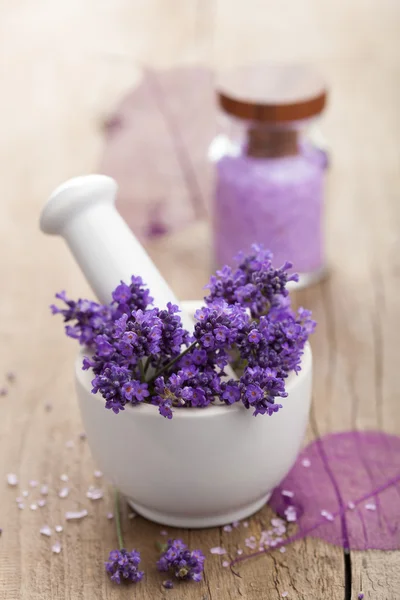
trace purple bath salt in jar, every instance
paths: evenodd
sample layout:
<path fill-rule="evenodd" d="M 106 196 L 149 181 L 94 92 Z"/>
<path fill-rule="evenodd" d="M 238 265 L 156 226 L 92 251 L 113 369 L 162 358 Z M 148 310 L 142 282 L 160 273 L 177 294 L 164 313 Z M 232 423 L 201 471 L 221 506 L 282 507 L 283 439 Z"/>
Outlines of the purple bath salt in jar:
<path fill-rule="evenodd" d="M 327 92 L 325 85 L 316 72 L 306 66 L 264 65 L 255 67 L 243 67 L 230 72 L 221 77 L 217 89 L 220 112 L 220 131 L 211 144 L 209 156 L 216 166 L 216 182 L 213 211 L 214 258 L 216 267 L 232 263 L 232 259 L 240 250 L 248 251 L 253 243 L 262 244 L 273 252 L 275 266 L 280 266 L 289 259 L 300 277 L 297 287 L 304 287 L 319 280 L 325 273 L 323 227 L 324 189 L 327 153 L 313 142 L 316 117 L 321 114 L 326 104 Z"/>

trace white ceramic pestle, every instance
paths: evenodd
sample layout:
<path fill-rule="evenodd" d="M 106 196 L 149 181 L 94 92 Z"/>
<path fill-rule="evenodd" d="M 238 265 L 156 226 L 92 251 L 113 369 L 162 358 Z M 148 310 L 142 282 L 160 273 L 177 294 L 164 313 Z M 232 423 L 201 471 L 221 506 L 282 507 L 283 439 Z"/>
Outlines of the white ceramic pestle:
<path fill-rule="evenodd" d="M 115 207 L 117 187 L 115 180 L 104 175 L 97 174 L 73 178 L 60 185 L 53 193 L 42 211 L 40 222 L 41 229 L 44 233 L 61 235 L 66 241 L 94 292 L 102 303 L 110 302 L 112 292 L 121 280 L 129 284 L 132 274 L 141 276 L 150 290 L 155 306 L 162 308 L 169 302 L 180 305 L 173 292 Z M 181 315 L 184 328 L 193 331 L 193 320 L 188 314 L 182 311 Z"/>

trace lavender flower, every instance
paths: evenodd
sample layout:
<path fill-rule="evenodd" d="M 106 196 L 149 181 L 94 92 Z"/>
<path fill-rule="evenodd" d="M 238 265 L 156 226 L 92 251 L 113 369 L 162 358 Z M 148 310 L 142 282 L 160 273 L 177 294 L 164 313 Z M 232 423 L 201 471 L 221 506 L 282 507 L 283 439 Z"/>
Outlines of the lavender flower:
<path fill-rule="evenodd" d="M 148 289 L 146 289 L 141 277 L 132 276 L 130 286 L 121 281 L 120 285 L 115 289 L 112 295 L 114 305 L 116 309 L 116 317 L 122 316 L 124 314 L 129 314 L 134 310 L 145 310 L 152 304 L 153 300 Z"/>
<path fill-rule="evenodd" d="M 124 388 L 129 379 L 129 370 L 125 367 L 121 367 L 112 363 L 105 363 L 104 368 L 100 374 L 95 377 L 92 382 L 92 392 L 95 393 L 99 391 L 106 401 L 106 408 L 112 409 L 116 414 L 121 410 L 123 410 L 127 400 L 125 395 Z"/>
<path fill-rule="evenodd" d="M 196 582 L 201 581 L 204 568 L 205 555 L 199 550 L 190 551 L 185 543 L 181 539 L 168 540 L 168 542 L 165 549 L 157 563 L 158 570 L 164 572 L 171 572 L 176 578 L 184 580 L 191 580 Z"/>
<path fill-rule="evenodd" d="M 122 582 L 131 582 L 136 583 L 142 580 L 144 573 L 138 569 L 141 559 L 140 552 L 134 549 L 130 552 L 125 549 L 122 532 L 118 490 L 114 489 L 114 497 L 115 511 L 114 509 L 116 531 L 119 545 L 119 549 L 110 551 L 108 560 L 104 563 L 106 570 L 110 575 L 112 581 L 118 584 Z"/>
<path fill-rule="evenodd" d="M 230 304 L 238 304 L 245 308 L 249 308 L 253 318 L 257 318 L 267 313 L 279 297 L 289 295 L 285 285 L 290 281 L 298 281 L 298 275 L 288 273 L 293 264 L 287 262 L 279 269 L 275 269 L 272 265 L 273 254 L 259 245 L 253 245 L 251 255 L 245 256 L 242 252 L 237 256 L 238 267 L 234 271 L 226 265 L 211 278 L 208 287 L 211 293 L 205 299 L 207 303 L 212 303 L 217 298 L 223 298 Z"/>
<path fill-rule="evenodd" d="M 143 571 L 138 570 L 141 559 L 140 553 L 136 550 L 129 552 L 123 548 L 120 550 L 112 550 L 109 555 L 108 561 L 105 562 L 106 571 L 110 574 L 112 581 L 118 584 L 124 581 L 136 583 L 142 580 L 144 575 Z"/>
<path fill-rule="evenodd" d="M 64 318 L 64 322 L 69 322 L 73 321 L 74 325 L 66 325 L 65 330 L 68 336 L 78 340 L 80 344 L 89 346 L 93 344 L 95 337 L 104 331 L 110 325 L 112 318 L 112 308 L 87 300 L 80 299 L 76 302 L 68 299 L 64 290 L 63 292 L 56 294 L 56 298 L 61 300 L 67 305 L 67 309 L 61 309 L 55 305 L 51 305 L 52 314 L 61 314 Z"/>
<path fill-rule="evenodd" d="M 274 399 L 286 396 L 285 380 L 292 371 L 299 372 L 304 347 L 315 326 L 309 311 L 300 308 L 296 314 L 291 308 L 286 285 L 288 281 L 295 280 L 297 276 L 289 274 L 291 263 L 285 263 L 279 270 L 272 267 L 272 254 L 259 246 L 254 246 L 249 256 L 240 255 L 236 271 L 226 266 L 211 278 L 206 305 L 195 313 L 196 324 L 192 335 L 183 328 L 178 307 L 170 303 L 162 310 L 150 306 L 152 300 L 140 277 L 132 277 L 129 285 L 123 282 L 114 290 L 112 303 L 104 306 L 87 300 L 70 301 L 63 292 L 56 296 L 68 306 L 63 309 L 53 306 L 53 313 L 63 315 L 67 334 L 91 349 L 91 355 L 83 359 L 83 368 L 93 370 L 92 392 L 103 395 L 106 408 L 118 413 L 128 404 L 150 403 L 158 407 L 160 414 L 171 420 L 175 409 L 187 407 L 206 408 L 218 398 L 228 405 L 241 402 L 256 415 L 263 414 L 272 415 L 282 407 Z M 239 379 L 227 381 L 225 369 L 229 364 L 235 371 Z"/>

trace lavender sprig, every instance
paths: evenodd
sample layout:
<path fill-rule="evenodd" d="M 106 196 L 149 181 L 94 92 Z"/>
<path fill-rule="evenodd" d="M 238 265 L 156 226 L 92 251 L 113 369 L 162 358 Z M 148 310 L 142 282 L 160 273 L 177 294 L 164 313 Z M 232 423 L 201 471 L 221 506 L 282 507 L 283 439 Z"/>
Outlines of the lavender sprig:
<path fill-rule="evenodd" d="M 143 571 L 137 570 L 141 561 L 141 557 L 140 552 L 134 549 L 130 552 L 125 549 L 124 544 L 121 526 L 119 503 L 119 495 L 117 490 L 115 490 L 115 519 L 117 536 L 118 540 L 119 548 L 110 552 L 108 560 L 105 563 L 106 570 L 112 581 L 118 584 L 125 582 L 137 583 L 143 579 L 144 575 Z"/>
<path fill-rule="evenodd" d="M 184 580 L 189 580 L 197 582 L 201 581 L 203 576 L 205 557 L 203 553 L 199 550 L 189 550 L 186 544 L 181 539 L 170 539 L 163 549 L 163 551 L 157 563 L 158 570 L 162 572 L 169 572 L 174 575 L 177 579 Z"/>
<path fill-rule="evenodd" d="M 272 415 L 282 407 L 274 399 L 286 396 L 285 380 L 291 372 L 300 370 L 304 347 L 315 326 L 309 311 L 300 308 L 296 314 L 291 308 L 286 284 L 297 277 L 289 273 L 291 263 L 286 263 L 279 270 L 272 267 L 272 254 L 259 246 L 254 246 L 249 256 L 240 255 L 237 270 L 225 267 L 211 278 L 206 305 L 195 313 L 196 325 L 192 335 L 183 328 L 178 307 L 169 303 L 165 309 L 152 308 L 150 294 L 139 277 L 132 277 L 130 285 L 122 282 L 113 293 L 113 303 L 103 306 L 87 300 L 70 301 L 63 292 L 56 297 L 68 305 L 64 310 L 52 305 L 52 312 L 63 314 L 67 335 L 77 339 L 91 350 L 91 356 L 84 359 L 83 368 L 93 370 L 92 392 L 103 395 L 106 407 L 118 414 L 128 404 L 135 405 L 145 402 L 158 406 L 160 414 L 168 419 L 172 418 L 174 408 L 191 407 L 205 408 L 218 398 L 229 405 L 240 401 L 256 415 L 263 414 Z M 235 368 L 238 380 L 228 380 L 224 369 L 228 365 Z"/>

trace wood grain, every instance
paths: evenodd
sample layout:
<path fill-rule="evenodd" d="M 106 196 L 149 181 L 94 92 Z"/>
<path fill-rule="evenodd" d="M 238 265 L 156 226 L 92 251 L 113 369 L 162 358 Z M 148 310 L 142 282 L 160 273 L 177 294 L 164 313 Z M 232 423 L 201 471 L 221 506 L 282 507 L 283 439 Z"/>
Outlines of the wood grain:
<path fill-rule="evenodd" d="M 377 3 L 354 0 L 344 3 L 303 0 L 289 4 L 266 1 L 124 0 L 43 0 L 32 2 L 0 3 L 1 81 L 0 183 L 2 196 L 0 279 L 3 285 L 0 306 L 0 388 L 6 371 L 15 370 L 17 378 L 6 397 L 0 397 L 0 481 L 9 472 L 17 472 L 24 490 L 31 478 L 48 482 L 52 490 L 60 488 L 60 474 L 69 473 L 72 488 L 69 499 L 59 500 L 53 491 L 45 508 L 17 510 L 14 490 L 0 484 L 0 598 L 5 600 L 128 599 L 134 595 L 141 600 L 164 598 L 203 600 L 278 600 L 285 589 L 295 599 L 345 598 L 343 551 L 311 538 L 297 543 L 286 551 L 242 564 L 238 578 L 222 567 L 220 557 L 208 557 L 204 584 L 177 586 L 173 592 L 164 591 L 153 565 L 160 528 L 142 519 L 123 519 L 127 545 L 142 548 L 148 583 L 134 589 L 113 587 L 104 575 L 103 560 L 116 543 L 113 523 L 106 519 L 112 495 L 96 504 L 84 498 L 95 468 L 86 443 L 77 437 L 82 427 L 74 395 L 72 369 L 76 346 L 65 340 L 47 308 L 55 291 L 66 288 L 73 297 L 91 293 L 61 240 L 47 238 L 38 232 L 38 211 L 53 187 L 67 177 L 95 170 L 103 147 L 103 124 L 121 98 L 141 80 L 144 63 L 160 69 L 198 63 L 213 67 L 264 59 L 298 59 L 316 61 L 331 83 L 332 97 L 324 129 L 333 151 L 327 223 L 328 256 L 331 267 L 331 279 L 299 295 L 298 301 L 312 308 L 320 325 L 312 343 L 316 360 L 312 425 L 307 437 L 352 428 L 378 428 L 400 435 L 397 383 L 400 279 L 399 246 L 400 216 L 399 122 L 400 68 L 398 41 L 400 30 L 400 4 L 387 0 Z M 210 231 L 203 221 L 150 245 L 150 252 L 180 297 L 198 298 L 210 271 Z M 367 600 L 400 598 L 399 553 L 351 553 L 353 599 L 362 588 Z M 233 554 L 247 534 L 242 530 L 229 534 L 213 529 L 199 532 L 173 531 L 203 550 L 223 542 Z M 82 522 L 68 524 L 61 536 L 63 549 L 60 555 L 50 553 L 50 540 L 39 535 L 40 525 L 62 523 L 64 510 L 87 506 L 91 514 Z M 249 522 L 254 535 L 271 516 L 267 507 Z M 73 449 L 64 445 L 74 439 Z"/>

